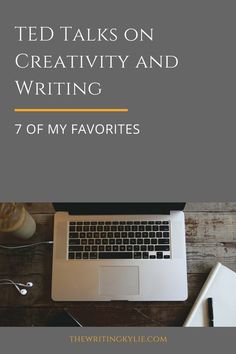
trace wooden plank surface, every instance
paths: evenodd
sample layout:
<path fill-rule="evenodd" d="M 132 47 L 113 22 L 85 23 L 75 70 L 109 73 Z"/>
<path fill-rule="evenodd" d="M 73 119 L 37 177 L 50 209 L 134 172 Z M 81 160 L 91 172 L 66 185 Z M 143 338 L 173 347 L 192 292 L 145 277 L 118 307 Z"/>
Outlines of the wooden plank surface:
<path fill-rule="evenodd" d="M 206 211 L 213 212 L 222 211 L 226 212 L 226 211 L 230 212 L 232 211 L 236 211 L 236 202 L 221 202 L 215 203 L 217 202 L 212 203 L 208 203 L 204 202 L 200 203 L 189 203 L 191 202 L 187 203 L 186 202 L 185 211 L 196 211 L 201 212 Z"/>
<path fill-rule="evenodd" d="M 18 295 L 12 287 L 2 287 L 0 293 L 0 326 L 7 326 L 40 326 L 45 326 L 52 317 L 64 308 L 68 308 L 78 314 L 83 325 L 92 326 L 178 326 L 182 325 L 208 274 L 214 264 L 219 261 L 236 271 L 236 211 L 234 210 L 236 203 L 206 203 L 200 203 L 196 206 L 192 203 L 186 206 L 185 216 L 186 220 L 186 231 L 188 274 L 189 298 L 184 302 L 141 302 L 128 303 L 120 302 L 111 303 L 79 302 L 63 303 L 53 302 L 50 297 L 52 256 L 52 245 L 43 245 L 29 249 L 13 251 L 0 249 L 0 278 L 9 278 L 21 281 L 34 281 L 34 286 L 26 297 Z M 52 240 L 54 210 L 50 203 L 31 204 L 27 202 L 27 209 L 31 212 L 37 223 L 37 232 L 30 242 Z M 0 234 L 0 244 L 20 244 L 18 240 Z"/>

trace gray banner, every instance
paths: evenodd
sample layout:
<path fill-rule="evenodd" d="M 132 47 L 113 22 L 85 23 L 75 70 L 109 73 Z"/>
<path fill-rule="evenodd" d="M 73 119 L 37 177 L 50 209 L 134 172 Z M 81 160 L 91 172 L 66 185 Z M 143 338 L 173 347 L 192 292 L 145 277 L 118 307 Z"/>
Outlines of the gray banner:
<path fill-rule="evenodd" d="M 229 201 L 236 199 L 235 134 L 235 74 L 235 2 L 230 0 L 178 0 L 153 0 L 85 1 L 65 0 L 15 1 L 9 0 L 2 5 L 0 16 L 1 63 L 0 70 L 0 92 L 1 96 L 0 115 L 1 188 L 0 200 L 29 201 L 167 201 L 193 200 Z M 55 58 L 60 55 L 130 55 L 130 65 L 123 71 L 118 65 L 111 69 L 72 70 L 64 68 L 52 69 L 20 69 L 15 66 L 15 57 L 20 53 L 31 55 L 51 55 Z M 101 82 L 103 89 L 102 95 L 52 95 L 18 94 L 15 80 L 41 82 Z M 85 34 L 87 28 L 117 28 L 118 40 L 113 42 L 101 41 L 62 41 L 58 33 L 58 26 L 70 26 L 81 29 Z M 97 125 L 116 124 L 139 124 L 141 134 L 75 134 L 71 134 L 71 124 Z M 15 113 L 14 108 L 50 108 L 100 107 L 128 108 L 128 113 Z M 175 69 L 151 69 L 145 68 L 135 69 L 136 60 L 141 56 L 159 58 L 161 54 L 178 56 L 179 63 Z M 13 26 L 37 26 L 35 38 L 40 39 L 40 26 L 51 26 L 55 31 L 55 38 L 48 42 L 36 41 L 17 41 L 17 33 Z M 121 34 L 128 28 L 154 30 L 153 40 L 125 41 Z M 48 135 L 48 124 L 68 124 L 65 134 Z M 27 126 L 42 124 L 45 129 L 38 134 L 27 133 Z M 17 136 L 15 124 L 22 124 L 22 131 Z"/>
<path fill-rule="evenodd" d="M 34 352 L 36 354 L 57 352 L 58 354 L 65 353 L 76 353 L 80 352 L 87 353 L 95 352 L 100 353 L 115 353 L 144 353 L 142 352 L 155 353 L 160 352 L 166 354 L 177 352 L 197 354 L 201 351 L 206 352 L 213 352 L 214 354 L 231 353 L 235 345 L 235 329 L 231 328 L 211 329 L 153 328 L 83 328 L 79 329 L 71 328 L 61 328 L 57 329 L 53 328 L 40 328 L 36 329 L 30 328 L 1 328 L 0 332 L 1 346 L 4 350 L 5 354 L 19 353 L 26 354 Z"/>

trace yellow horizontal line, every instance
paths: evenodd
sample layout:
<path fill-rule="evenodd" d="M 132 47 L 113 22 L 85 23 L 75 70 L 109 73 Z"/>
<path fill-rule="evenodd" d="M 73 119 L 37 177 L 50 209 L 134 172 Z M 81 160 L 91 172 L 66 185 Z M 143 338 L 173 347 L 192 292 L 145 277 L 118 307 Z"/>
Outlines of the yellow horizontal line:
<path fill-rule="evenodd" d="M 128 112 L 128 109 L 126 108 L 16 108 L 15 107 L 14 112 L 35 113 L 33 112 L 44 113 L 51 113 L 55 112 L 60 113 L 75 113 L 82 112 L 80 113 L 90 112 L 94 113 L 99 112 L 105 112 L 103 113 L 110 112 L 108 113 L 117 112 L 119 113 Z"/>

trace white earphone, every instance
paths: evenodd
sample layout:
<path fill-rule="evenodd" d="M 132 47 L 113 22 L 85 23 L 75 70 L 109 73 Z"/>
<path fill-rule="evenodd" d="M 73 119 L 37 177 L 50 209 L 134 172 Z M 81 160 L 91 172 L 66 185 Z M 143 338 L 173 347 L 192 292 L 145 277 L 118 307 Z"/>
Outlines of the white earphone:
<path fill-rule="evenodd" d="M 24 296 L 28 293 L 28 290 L 25 288 L 29 288 L 33 287 L 33 283 L 32 282 L 28 282 L 25 284 L 13 281 L 14 280 L 8 279 L 0 279 L 0 286 L 3 285 L 10 285 L 14 286 L 19 293 L 20 294 Z M 1 244 L 0 243 L 0 248 L 2 249 L 11 250 L 13 251 L 19 249 L 24 249 L 29 247 L 33 247 L 45 244 L 53 244 L 53 241 L 40 241 L 42 242 L 37 242 L 30 244 L 14 246 L 8 246 Z"/>
<path fill-rule="evenodd" d="M 21 295 L 25 296 L 27 293 L 28 292 L 26 288 L 30 288 L 33 287 L 33 283 L 31 282 L 27 282 L 26 284 L 22 283 L 16 282 L 10 279 L 0 279 L 0 286 L 3 285 L 13 285 L 16 289 Z M 24 288 L 21 288 L 22 287 Z"/>

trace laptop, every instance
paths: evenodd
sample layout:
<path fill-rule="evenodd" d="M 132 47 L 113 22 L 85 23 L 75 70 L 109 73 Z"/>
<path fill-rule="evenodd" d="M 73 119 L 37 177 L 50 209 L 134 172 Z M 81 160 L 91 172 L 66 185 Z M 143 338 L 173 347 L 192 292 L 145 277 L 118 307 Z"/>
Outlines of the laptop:
<path fill-rule="evenodd" d="M 55 208 L 52 280 L 52 300 L 57 301 L 112 301 L 116 300 L 141 301 L 182 301 L 187 299 L 187 281 L 184 209 L 184 203 L 54 203 Z"/>

